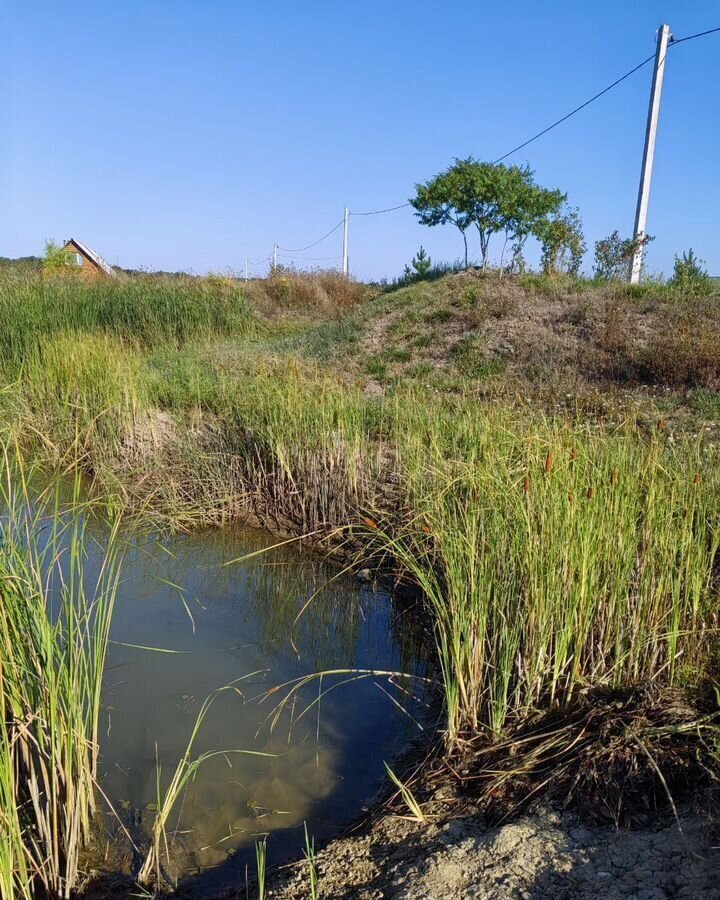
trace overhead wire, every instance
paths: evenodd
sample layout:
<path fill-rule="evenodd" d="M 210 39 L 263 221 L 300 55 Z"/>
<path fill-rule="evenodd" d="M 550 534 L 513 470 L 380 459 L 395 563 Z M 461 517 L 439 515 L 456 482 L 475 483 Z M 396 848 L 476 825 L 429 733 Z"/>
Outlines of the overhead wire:
<path fill-rule="evenodd" d="M 278 249 L 288 253 L 302 252 L 315 246 L 323 241 L 337 230 L 344 222 L 344 217 L 334 227 L 320 238 L 312 243 L 300 248 L 285 248 L 278 245 Z"/>
<path fill-rule="evenodd" d="M 351 215 L 356 216 L 367 216 L 380 214 L 389 212 L 394 211 L 398 209 L 404 208 L 410 205 L 407 201 L 405 203 L 395 206 L 389 208 L 371 211 L 355 212 L 351 212 Z"/>
<path fill-rule="evenodd" d="M 494 166 L 551 131 L 596 101 L 630 77 L 654 59 L 657 54 L 653 53 L 604 88 L 557 120 L 493 161 Z M 303 247 L 293 249 L 278 247 L 278 250 L 288 253 L 304 252 L 322 242 L 332 234 L 344 224 L 344 217 L 329 231 L 316 241 Z M 410 201 L 387 208 L 349 213 L 353 216 L 369 216 L 387 213 L 412 206 Z M 669 47 L 708 35 L 720 32 L 720 26 L 680 38 L 671 38 Z M 338 259 L 342 257 L 325 257 L 319 258 L 305 257 L 309 260 Z M 267 257 L 260 262 L 266 262 L 271 257 Z"/>
<path fill-rule="evenodd" d="M 287 259 L 298 260 L 321 261 L 342 259 L 342 255 L 321 257 L 294 256 L 289 254 L 282 253 L 278 255 L 280 255 Z"/>
<path fill-rule="evenodd" d="M 673 38 L 670 45 L 675 45 L 701 37 L 714 33 L 720 32 L 720 26 L 713 28 L 681 38 Z"/>
<path fill-rule="evenodd" d="M 493 164 L 497 164 L 537 140 L 587 107 L 630 77 L 654 59 L 656 53 L 653 53 L 600 91 L 572 110 L 543 129 L 493 161 Z M 671 42 L 671 46 L 711 34 L 720 32 L 720 26 L 681 38 L 674 38 Z M 405 203 L 390 208 L 358 213 L 352 215 L 376 215 L 407 207 L 410 203 Z"/>
<path fill-rule="evenodd" d="M 562 117 L 514 148 L 493 161 L 494 165 L 502 161 L 528 145 L 555 128 L 591 104 L 628 78 L 651 61 L 655 56 L 655 52 L 603 89 Z"/>

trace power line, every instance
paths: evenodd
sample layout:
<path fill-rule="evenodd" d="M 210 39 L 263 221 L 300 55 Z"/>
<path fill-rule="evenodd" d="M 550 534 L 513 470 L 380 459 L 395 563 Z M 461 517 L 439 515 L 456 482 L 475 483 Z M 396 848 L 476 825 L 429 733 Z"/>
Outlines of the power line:
<path fill-rule="evenodd" d="M 573 116 L 585 108 L 628 78 L 655 58 L 655 53 L 653 53 L 619 78 L 589 99 L 556 121 L 500 157 L 492 162 L 496 164 L 517 152 L 547 133 Z"/>
<path fill-rule="evenodd" d="M 492 164 L 497 164 L 527 146 L 590 105 L 634 74 L 654 59 L 655 54 L 653 53 L 603 89 L 565 115 L 495 160 Z M 720 32 L 720 26 L 685 37 L 673 40 L 672 45 L 678 44 L 714 33 Z M 409 206 L 409 202 L 394 207 L 363 213 L 353 213 L 353 215 L 373 215 L 385 213 Z"/>
<path fill-rule="evenodd" d="M 310 244 L 300 248 L 286 248 L 278 246 L 278 249 L 288 253 L 302 252 L 315 246 L 323 241 L 344 224 L 344 218 L 329 231 L 319 239 Z"/>
<path fill-rule="evenodd" d="M 511 150 L 494 160 L 493 164 L 497 164 L 533 142 L 570 118 L 591 104 L 635 73 L 654 59 L 655 54 L 653 53 L 619 78 L 565 115 Z M 354 213 L 352 215 L 373 215 L 385 213 L 410 206 L 409 202 L 392 207 L 368 212 Z M 690 40 L 690 37 L 683 40 Z"/>
<path fill-rule="evenodd" d="M 354 216 L 364 216 L 375 215 L 389 212 L 409 206 L 410 204 L 407 202 L 402 204 L 388 208 L 378 210 L 361 212 L 352 212 L 351 214 Z"/>
<path fill-rule="evenodd" d="M 714 28 L 703 31 L 683 38 L 674 39 L 670 42 L 673 45 L 679 44 L 688 41 L 701 37 L 714 33 L 720 32 L 720 26 Z"/>
<path fill-rule="evenodd" d="M 493 161 L 494 166 L 540 138 L 572 117 L 596 101 L 630 77 L 656 57 L 653 53 L 593 96 L 563 116 L 515 147 Z M 323 241 L 344 225 L 344 217 L 329 231 L 320 238 L 312 243 L 300 248 L 277 248 L 285 254 L 300 252 L 310 249 Z M 412 206 L 408 201 L 388 208 L 368 211 L 354 212 L 352 216 L 369 216 L 387 213 Z M 670 47 L 676 45 L 708 35 L 720 32 L 720 26 L 677 39 L 671 39 Z M 308 260 L 317 261 L 336 259 L 341 257 L 304 257 Z M 270 257 L 252 265 L 257 265 L 267 261 Z"/>
<path fill-rule="evenodd" d="M 342 256 L 312 257 L 301 256 L 301 257 L 294 256 L 286 253 L 279 254 L 287 259 L 291 259 L 295 261 L 299 260 L 320 261 L 333 260 L 337 260 L 342 259 Z"/>

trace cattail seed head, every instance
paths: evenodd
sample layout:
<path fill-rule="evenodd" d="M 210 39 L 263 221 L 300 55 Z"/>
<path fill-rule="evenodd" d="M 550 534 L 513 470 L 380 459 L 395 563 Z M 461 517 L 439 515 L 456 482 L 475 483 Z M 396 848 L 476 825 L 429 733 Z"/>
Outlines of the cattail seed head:
<path fill-rule="evenodd" d="M 594 489 L 592 486 L 588 488 L 587 493 L 587 498 L 589 499 L 593 499 L 594 495 Z"/>
<path fill-rule="evenodd" d="M 612 473 L 611 480 L 611 485 L 613 486 L 617 485 L 619 476 L 618 470 L 614 469 Z"/>
<path fill-rule="evenodd" d="M 568 500 L 571 504 L 574 500 L 574 496 L 573 492 L 569 492 L 568 495 Z"/>
<path fill-rule="evenodd" d="M 545 466 L 545 471 L 547 475 L 552 471 L 553 463 L 553 455 L 551 451 L 549 451 L 546 457 Z"/>
<path fill-rule="evenodd" d="M 701 479 L 700 473 L 696 472 L 694 476 L 693 482 L 696 486 L 700 483 Z"/>
<path fill-rule="evenodd" d="M 525 476 L 523 484 L 523 490 L 526 495 L 528 495 L 530 491 L 530 478 L 527 476 Z"/>
<path fill-rule="evenodd" d="M 574 462 L 577 458 L 577 452 L 576 448 L 573 447 L 571 451 L 571 460 Z"/>

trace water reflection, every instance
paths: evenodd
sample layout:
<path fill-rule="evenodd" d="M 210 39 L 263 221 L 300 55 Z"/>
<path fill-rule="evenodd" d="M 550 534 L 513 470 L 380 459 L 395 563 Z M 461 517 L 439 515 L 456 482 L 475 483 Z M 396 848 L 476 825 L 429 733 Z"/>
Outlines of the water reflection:
<path fill-rule="evenodd" d="M 310 832 L 322 840 L 357 815 L 384 778 L 383 761 L 397 752 L 418 730 L 397 704 L 409 705 L 412 716 L 422 716 L 421 707 L 382 678 L 368 678 L 325 692 L 304 716 L 299 714 L 340 677 L 308 683 L 271 728 L 268 720 L 284 691 L 259 700 L 271 688 L 322 669 L 419 670 L 416 652 L 406 637 L 396 638 L 391 601 L 288 546 L 231 566 L 225 563 L 272 543 L 260 532 L 223 530 L 178 536 L 164 542 L 135 537 L 127 553 L 115 614 L 106 678 L 101 771 L 102 785 L 137 843 L 147 839 L 157 800 L 157 770 L 166 784 L 184 751 L 202 703 L 212 691 L 233 681 L 238 689 L 218 695 L 202 727 L 192 752 L 229 751 L 205 762 L 187 792 L 175 823 L 171 866 L 176 876 L 200 872 L 211 887 L 241 881 L 257 835 L 271 833 L 268 852 L 271 863 L 299 852 L 303 840 L 296 827 L 307 821 Z M 263 751 L 272 757 L 241 755 L 238 750 Z"/>

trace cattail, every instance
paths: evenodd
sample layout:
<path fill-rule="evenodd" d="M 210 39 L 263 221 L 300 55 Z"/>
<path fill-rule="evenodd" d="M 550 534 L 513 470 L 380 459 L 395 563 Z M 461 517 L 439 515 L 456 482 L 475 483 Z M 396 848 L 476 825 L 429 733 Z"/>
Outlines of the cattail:
<path fill-rule="evenodd" d="M 573 492 L 569 492 L 568 495 L 568 500 L 571 504 L 574 500 L 574 494 Z"/>
<path fill-rule="evenodd" d="M 571 451 L 571 461 L 575 462 L 574 461 L 577 459 L 577 452 L 576 448 L 573 447 Z"/>
<path fill-rule="evenodd" d="M 701 479 L 700 473 L 696 472 L 694 476 L 693 482 L 696 486 L 700 483 Z"/>
<path fill-rule="evenodd" d="M 553 458 L 552 451 L 548 451 L 546 458 L 545 465 L 545 471 L 547 475 L 552 471 L 553 463 Z"/>
<path fill-rule="evenodd" d="M 613 486 L 617 485 L 619 476 L 618 470 L 614 469 L 612 473 L 611 480 L 611 485 Z"/>
<path fill-rule="evenodd" d="M 593 499 L 594 495 L 594 489 L 592 486 L 588 488 L 587 493 L 587 499 Z"/>
<path fill-rule="evenodd" d="M 530 478 L 527 476 L 525 476 L 523 486 L 524 493 L 529 496 L 530 488 Z"/>

